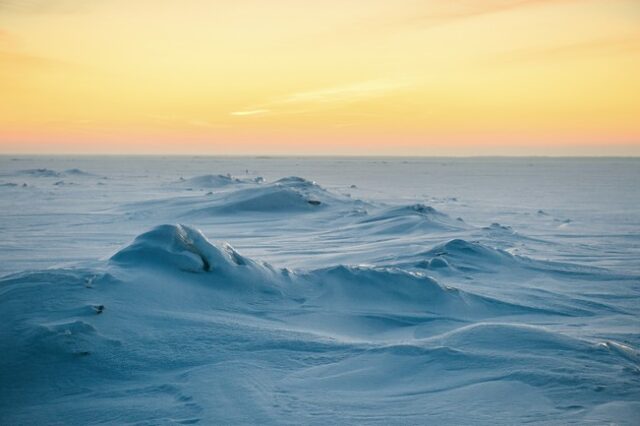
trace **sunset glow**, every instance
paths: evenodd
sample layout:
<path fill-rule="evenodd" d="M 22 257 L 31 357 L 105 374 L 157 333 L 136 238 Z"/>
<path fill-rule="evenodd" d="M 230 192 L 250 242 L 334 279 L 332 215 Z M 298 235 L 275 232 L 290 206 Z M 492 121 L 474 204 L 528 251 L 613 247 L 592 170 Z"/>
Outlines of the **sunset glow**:
<path fill-rule="evenodd" d="M 289 0 L 178 0 L 32 1 L 0 1 L 0 151 L 4 153 L 296 154 L 465 155 L 640 155 L 640 3 L 636 0 L 408 0 L 388 1 L 366 0 L 308 2 Z"/>

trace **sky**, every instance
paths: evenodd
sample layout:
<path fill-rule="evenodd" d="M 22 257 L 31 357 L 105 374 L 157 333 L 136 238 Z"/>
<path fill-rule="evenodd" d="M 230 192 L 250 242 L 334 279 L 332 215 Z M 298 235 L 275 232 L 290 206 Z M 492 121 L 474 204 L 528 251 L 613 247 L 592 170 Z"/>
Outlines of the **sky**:
<path fill-rule="evenodd" d="M 53 0 L 0 0 L 0 153 L 109 154 L 340 155 L 640 155 L 640 0 Z"/>

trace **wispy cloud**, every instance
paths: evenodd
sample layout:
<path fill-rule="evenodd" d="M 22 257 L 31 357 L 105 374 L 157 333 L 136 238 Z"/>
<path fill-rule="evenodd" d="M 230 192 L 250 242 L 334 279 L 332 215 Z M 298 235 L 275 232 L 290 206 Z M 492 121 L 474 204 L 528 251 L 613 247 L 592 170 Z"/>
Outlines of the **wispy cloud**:
<path fill-rule="evenodd" d="M 246 116 L 261 115 L 269 112 L 271 110 L 265 109 L 254 109 L 252 110 L 247 110 L 235 111 L 231 113 L 231 115 L 236 116 Z"/>
<path fill-rule="evenodd" d="M 410 86 L 408 82 L 400 80 L 377 79 L 379 80 L 369 80 L 350 84 L 321 88 L 316 90 L 302 91 L 289 94 L 258 105 L 254 105 L 242 110 L 231 112 L 232 116 L 259 116 L 267 114 L 278 114 L 305 113 L 347 103 L 362 101 L 386 95 Z"/>
<path fill-rule="evenodd" d="M 392 80 L 370 80 L 352 84 L 332 87 L 316 90 L 299 92 L 291 94 L 282 98 L 278 103 L 284 104 L 297 103 L 315 103 L 338 102 L 347 102 L 379 96 L 406 86 L 406 83 Z"/>

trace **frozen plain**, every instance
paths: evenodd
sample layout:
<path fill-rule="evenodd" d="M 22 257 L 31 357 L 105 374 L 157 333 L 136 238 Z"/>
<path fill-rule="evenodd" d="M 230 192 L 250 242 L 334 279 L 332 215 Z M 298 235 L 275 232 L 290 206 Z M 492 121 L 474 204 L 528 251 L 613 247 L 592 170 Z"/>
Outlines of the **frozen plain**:
<path fill-rule="evenodd" d="M 0 424 L 25 424 L 637 424 L 640 414 L 640 165 L 639 159 L 445 158 L 93 157 L 5 157 L 0 159 Z"/>

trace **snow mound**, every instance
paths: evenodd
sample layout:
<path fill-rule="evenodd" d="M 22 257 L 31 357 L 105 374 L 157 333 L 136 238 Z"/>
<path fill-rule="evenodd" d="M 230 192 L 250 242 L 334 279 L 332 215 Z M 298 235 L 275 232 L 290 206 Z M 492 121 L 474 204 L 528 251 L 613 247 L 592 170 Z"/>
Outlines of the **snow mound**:
<path fill-rule="evenodd" d="M 519 255 L 514 255 L 504 250 L 492 247 L 480 242 L 461 239 L 453 239 L 445 243 L 440 244 L 429 250 L 418 255 L 422 260 L 416 263 L 417 267 L 441 272 L 450 271 L 491 273 L 500 270 L 515 272 L 519 270 L 528 270 L 534 272 L 542 272 L 560 274 L 569 274 L 575 276 L 588 276 L 601 277 L 607 273 L 606 269 L 592 267 L 584 265 L 543 260 Z"/>
<path fill-rule="evenodd" d="M 210 206 L 193 210 L 186 216 L 205 216 L 219 214 L 265 213 L 300 213 L 321 211 L 329 207 L 343 206 L 358 202 L 348 198 L 330 192 L 315 183 L 299 177 L 288 177 L 268 184 L 261 184 L 231 192 L 221 200 L 213 200 Z"/>
<path fill-rule="evenodd" d="M 416 264 L 417 267 L 432 270 L 444 271 L 453 270 L 464 272 L 494 272 L 499 269 L 510 269 L 521 268 L 527 265 L 533 266 L 536 261 L 526 258 L 513 255 L 506 251 L 488 246 L 477 241 L 470 241 L 462 239 L 453 239 L 442 244 L 437 245 L 431 249 L 418 255 L 424 259 Z"/>
<path fill-rule="evenodd" d="M 422 204 L 414 204 L 412 205 L 395 207 L 387 209 L 360 222 L 361 226 L 367 228 L 369 232 L 376 234 L 404 234 L 415 232 L 423 232 L 453 230 L 464 229 L 468 227 L 463 221 L 454 219 L 430 206 Z"/>
<path fill-rule="evenodd" d="M 180 186 L 198 188 L 217 188 L 238 183 L 244 182 L 240 179 L 234 178 L 230 175 L 214 174 L 206 174 L 185 179 L 181 179 L 178 183 Z"/>
<path fill-rule="evenodd" d="M 512 304 L 442 285 L 433 278 L 420 273 L 414 273 L 395 268 L 355 267 L 340 265 L 339 266 L 312 271 L 308 276 L 310 281 L 317 287 L 319 296 L 313 299 L 313 304 L 324 304 L 331 309 L 341 309 L 348 311 L 386 312 L 391 314 L 406 313 L 436 314 L 448 318 L 464 319 L 477 316 L 488 317 L 503 315 L 515 315 L 535 312 L 533 308 Z"/>
<path fill-rule="evenodd" d="M 280 185 L 290 187 L 296 187 L 301 189 L 304 188 L 311 188 L 315 187 L 320 188 L 320 186 L 315 181 L 311 181 L 301 177 L 297 176 L 287 176 L 289 177 L 284 177 L 274 182 L 276 185 Z"/>
<path fill-rule="evenodd" d="M 238 289 L 254 287 L 269 290 L 285 291 L 290 300 L 304 300 L 308 306 L 324 306 L 333 310 L 398 313 L 403 312 L 444 315 L 449 318 L 488 317 L 531 313 L 535 310 L 525 306 L 515 305 L 441 285 L 436 280 L 418 272 L 409 272 L 395 268 L 361 267 L 342 265 L 308 271 L 275 270 L 272 266 L 244 257 L 226 243 L 214 245 L 198 230 L 185 225 L 161 225 L 139 236 L 129 245 L 111 257 L 112 264 L 129 269 L 140 271 L 146 269 L 160 270 L 167 274 L 174 272 L 200 273 L 211 282 L 224 278 L 227 287 Z"/>
<path fill-rule="evenodd" d="M 460 239 L 454 239 L 442 244 L 438 245 L 425 253 L 425 255 L 435 259 L 443 260 L 450 264 L 454 264 L 458 268 L 464 270 L 486 269 L 494 265 L 501 265 L 515 263 L 515 257 L 508 252 L 498 249 L 493 248 L 477 242 Z"/>
<path fill-rule="evenodd" d="M 291 220 L 290 214 L 325 213 L 324 218 L 333 214 L 337 220 L 360 211 L 367 203 L 350 197 L 329 191 L 315 183 L 299 177 L 289 177 L 265 184 L 261 179 L 240 180 L 224 176 L 204 177 L 204 184 L 218 185 L 216 190 L 209 191 L 205 194 L 200 193 L 187 196 L 181 196 L 137 202 L 122 205 L 119 209 L 130 218 L 134 219 L 154 217 L 155 223 L 171 221 L 203 223 L 201 221 L 224 220 L 229 216 L 236 217 L 242 215 L 242 221 L 258 219 L 261 215 L 269 215 L 270 219 Z M 183 181 L 181 188 L 193 189 L 198 185 L 192 185 L 192 181 Z"/>
<path fill-rule="evenodd" d="M 256 268 L 259 264 L 242 256 L 228 244 L 223 244 L 219 247 L 211 243 L 199 230 L 183 225 L 162 225 L 138 236 L 132 244 L 121 250 L 111 257 L 112 262 L 133 267 L 148 265 L 160 268 L 175 268 L 189 272 L 229 272 L 239 267 Z"/>

